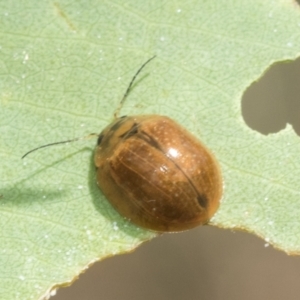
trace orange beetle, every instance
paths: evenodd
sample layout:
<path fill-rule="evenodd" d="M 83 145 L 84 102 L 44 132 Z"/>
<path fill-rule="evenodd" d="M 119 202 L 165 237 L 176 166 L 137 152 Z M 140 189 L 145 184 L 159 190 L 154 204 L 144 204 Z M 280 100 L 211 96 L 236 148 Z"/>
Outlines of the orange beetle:
<path fill-rule="evenodd" d="M 106 197 L 120 214 L 137 225 L 151 230 L 163 232 L 182 231 L 207 223 L 218 209 L 223 189 L 222 177 L 218 163 L 213 155 L 199 140 L 180 125 L 168 117 L 159 115 L 147 115 L 118 117 L 119 112 L 126 98 L 135 79 L 145 65 L 152 60 L 155 56 L 147 61 L 141 66 L 132 79 L 114 115 L 116 119 L 99 134 L 91 134 L 87 137 L 98 135 L 98 141 L 94 158 L 97 176 L 97 183 Z M 76 141 L 83 138 L 76 139 L 48 144 L 34 149 L 26 153 L 23 157 L 36 150 L 48 146 Z"/>

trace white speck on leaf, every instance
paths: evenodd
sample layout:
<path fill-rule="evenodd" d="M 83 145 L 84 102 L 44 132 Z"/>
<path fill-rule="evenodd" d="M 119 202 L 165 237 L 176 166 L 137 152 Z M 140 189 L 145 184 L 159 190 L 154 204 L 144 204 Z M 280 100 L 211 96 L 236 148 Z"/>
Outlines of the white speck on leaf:
<path fill-rule="evenodd" d="M 117 224 L 117 222 L 113 222 L 113 228 L 115 231 L 119 230 L 119 228 Z"/>
<path fill-rule="evenodd" d="M 29 61 L 29 57 L 28 53 L 27 54 L 26 52 L 23 60 L 23 64 L 27 63 L 28 59 Z"/>

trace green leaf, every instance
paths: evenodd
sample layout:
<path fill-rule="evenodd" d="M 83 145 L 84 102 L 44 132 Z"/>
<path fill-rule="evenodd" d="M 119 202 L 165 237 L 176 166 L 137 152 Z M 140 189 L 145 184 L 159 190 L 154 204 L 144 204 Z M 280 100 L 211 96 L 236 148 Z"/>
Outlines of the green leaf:
<path fill-rule="evenodd" d="M 216 155 L 220 162 L 223 174 L 225 190 L 220 209 L 212 221 L 213 225 L 230 228 L 241 228 L 255 233 L 286 252 L 300 253 L 299 162 L 300 140 L 290 126 L 278 134 L 264 136 L 248 128 L 241 117 L 241 97 L 246 88 L 261 76 L 272 63 L 295 58 L 300 54 L 300 9 L 291 1 L 232 1 L 130 1 L 23 1 L 5 1 L 0 4 L 0 169 L 1 174 L 0 193 L 2 197 L 0 203 L 0 299 L 37 299 L 47 294 L 56 286 L 70 282 L 90 264 L 105 257 L 131 250 L 157 234 L 136 227 L 117 214 L 102 195 L 96 184 L 93 160 L 94 139 L 42 149 L 22 161 L 21 156 L 31 149 L 41 145 L 99 132 L 110 122 L 131 78 L 142 63 L 155 54 L 157 58 L 148 65 L 137 81 L 122 109 L 121 114 L 165 114 L 176 120 L 200 138 Z"/>

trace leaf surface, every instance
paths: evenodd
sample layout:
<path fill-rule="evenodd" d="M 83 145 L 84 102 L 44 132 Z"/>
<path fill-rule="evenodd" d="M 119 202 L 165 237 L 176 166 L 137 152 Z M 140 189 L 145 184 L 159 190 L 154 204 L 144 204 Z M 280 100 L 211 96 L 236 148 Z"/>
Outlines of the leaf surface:
<path fill-rule="evenodd" d="M 125 220 L 114 211 L 97 187 L 93 159 L 95 140 L 87 140 L 75 143 L 42 149 L 22 161 L 21 156 L 37 146 L 99 132 L 110 122 L 131 78 L 142 63 L 156 53 L 157 58 L 148 65 L 136 82 L 121 111 L 121 115 L 144 114 L 164 114 L 176 120 L 196 135 L 213 151 L 220 162 L 223 174 L 225 190 L 220 209 L 212 221 L 212 225 L 229 228 L 241 228 L 255 233 L 286 252 L 300 253 L 299 139 L 290 126 L 278 134 L 264 136 L 248 128 L 241 117 L 241 97 L 246 88 L 263 74 L 274 62 L 294 59 L 299 56 L 300 42 L 300 11 L 295 2 L 282 0 L 248 1 L 143 1 L 27 1 L 5 1 L 0 4 L 0 171 L 1 178 L 0 191 L 2 197 L 0 203 L 0 299 L 37 299 L 47 295 L 56 286 L 70 282 L 91 263 L 106 257 L 131 250 L 156 234 L 136 227 Z"/>

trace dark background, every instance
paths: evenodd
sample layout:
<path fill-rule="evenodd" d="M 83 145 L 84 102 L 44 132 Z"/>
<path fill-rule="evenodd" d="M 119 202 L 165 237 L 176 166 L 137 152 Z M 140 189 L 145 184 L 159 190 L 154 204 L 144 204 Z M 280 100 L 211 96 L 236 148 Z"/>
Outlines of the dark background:
<path fill-rule="evenodd" d="M 79 299 L 96 300 L 102 299 L 107 300 L 118 299 L 127 300 L 160 300 L 164 299 L 181 300 L 224 300 L 258 300 L 262 299 L 283 300 L 300 300 L 300 257 L 292 257 L 267 245 L 264 241 L 248 233 L 219 229 L 207 226 L 203 226 L 183 233 L 173 234 L 165 234 L 144 244 L 132 253 L 113 257 L 97 263 L 92 267 L 68 288 L 61 288 L 51 300 L 75 300 Z M 292 62 L 274 65 L 258 83 L 254 83 L 246 92 L 241 103 L 242 112 L 246 125 L 263 134 L 279 132 L 290 122 L 296 133 L 300 136 L 300 60 Z"/>

